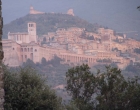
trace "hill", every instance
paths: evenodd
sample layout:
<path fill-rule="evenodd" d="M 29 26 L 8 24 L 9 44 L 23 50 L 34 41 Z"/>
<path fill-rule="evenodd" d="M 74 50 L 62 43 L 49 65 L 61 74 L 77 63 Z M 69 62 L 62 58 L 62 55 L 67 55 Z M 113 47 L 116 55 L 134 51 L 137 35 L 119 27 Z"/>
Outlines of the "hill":
<path fill-rule="evenodd" d="M 8 24 L 4 25 L 3 32 L 3 38 L 7 38 L 8 31 L 9 32 L 27 32 L 27 23 L 31 21 L 36 22 L 37 24 L 37 34 L 40 36 L 48 33 L 49 32 L 54 32 L 58 29 L 56 28 L 64 28 L 75 27 L 84 28 L 88 31 L 92 32 L 96 32 L 96 31 L 100 26 L 97 24 L 92 24 L 76 16 L 73 16 L 65 14 L 47 13 L 39 15 L 31 15 L 29 14 L 23 17 L 17 19 Z"/>

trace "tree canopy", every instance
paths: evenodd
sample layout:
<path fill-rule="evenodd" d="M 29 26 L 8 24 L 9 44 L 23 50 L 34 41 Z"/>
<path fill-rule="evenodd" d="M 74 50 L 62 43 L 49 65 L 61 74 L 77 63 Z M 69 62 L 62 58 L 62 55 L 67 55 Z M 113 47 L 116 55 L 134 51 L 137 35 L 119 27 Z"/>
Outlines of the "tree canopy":
<path fill-rule="evenodd" d="M 13 71 L 4 66 L 4 81 L 5 99 L 4 106 L 5 110 L 63 110 L 63 107 L 61 103 L 61 99 L 57 97 L 57 96 L 54 91 L 50 89 L 50 87 L 46 84 L 46 80 L 41 78 L 42 77 L 38 75 L 33 68 L 26 68 L 26 67 L 18 69 L 15 71 Z"/>
<path fill-rule="evenodd" d="M 103 72 L 99 71 L 95 74 L 92 73 L 88 65 L 82 64 L 84 65 L 74 67 L 68 70 L 68 71 L 66 74 L 67 84 L 66 88 L 68 92 L 72 97 L 72 101 L 76 104 L 76 107 L 80 110 L 94 110 L 92 109 L 99 110 L 136 110 L 140 109 L 140 82 L 138 77 L 125 79 L 121 73 L 121 72 L 122 71 L 117 68 L 109 66 L 106 67 L 106 71 Z"/>

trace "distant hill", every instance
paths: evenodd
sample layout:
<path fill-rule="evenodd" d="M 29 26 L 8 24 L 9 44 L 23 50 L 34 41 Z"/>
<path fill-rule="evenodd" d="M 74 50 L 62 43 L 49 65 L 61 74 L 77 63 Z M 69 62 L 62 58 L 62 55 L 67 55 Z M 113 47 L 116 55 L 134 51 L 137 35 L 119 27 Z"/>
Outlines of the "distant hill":
<path fill-rule="evenodd" d="M 100 26 L 97 24 L 92 24 L 76 16 L 73 16 L 65 14 L 48 13 L 44 13 L 46 14 L 35 15 L 31 15 L 29 14 L 23 17 L 17 19 L 8 24 L 4 25 L 3 32 L 3 38 L 7 38 L 7 37 L 8 32 L 27 32 L 27 23 L 31 21 L 36 22 L 37 24 L 37 34 L 40 36 L 48 33 L 49 32 L 54 32 L 58 29 L 56 28 L 64 28 L 75 27 L 84 28 L 88 31 L 92 32 L 96 32 L 96 31 Z"/>

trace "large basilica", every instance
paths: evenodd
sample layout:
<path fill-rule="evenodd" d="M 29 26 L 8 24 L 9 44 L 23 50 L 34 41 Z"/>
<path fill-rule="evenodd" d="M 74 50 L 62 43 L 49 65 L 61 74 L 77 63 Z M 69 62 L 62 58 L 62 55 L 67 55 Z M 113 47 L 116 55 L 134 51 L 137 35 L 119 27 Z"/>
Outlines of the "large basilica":
<path fill-rule="evenodd" d="M 99 29 L 99 34 L 103 34 L 104 30 L 107 36 L 108 33 L 110 37 L 108 41 L 100 42 L 89 40 L 80 37 L 78 37 L 84 33 L 82 32 L 86 30 L 84 29 L 79 28 L 75 27 L 72 27 L 68 29 L 59 29 L 55 32 L 48 33 L 48 35 L 44 35 L 43 37 L 38 37 L 36 31 L 36 23 L 30 21 L 27 25 L 27 32 L 21 33 L 22 32 L 14 33 L 9 32 L 8 35 L 8 39 L 3 39 L 2 44 L 3 42 L 4 60 L 3 58 L 4 63 L 12 67 L 20 66 L 24 61 L 25 63 L 27 59 L 31 59 L 34 63 L 41 62 L 42 57 L 46 58 L 47 61 L 53 59 L 54 55 L 60 57 L 63 61 L 63 63 L 72 64 L 77 64 L 86 63 L 90 65 L 94 65 L 95 64 L 99 61 L 104 59 L 111 60 L 111 61 L 119 64 L 120 65 L 125 65 L 125 66 L 131 62 L 129 61 L 135 60 L 121 57 L 117 52 L 113 51 L 112 52 L 113 45 L 111 40 L 114 38 L 110 36 L 112 35 L 113 37 L 113 33 L 112 30 L 109 30 Z M 45 38 L 47 43 L 45 44 L 41 44 L 41 42 Z M 94 34 L 95 37 L 99 38 L 99 36 L 94 33 L 86 33 L 89 34 Z"/>

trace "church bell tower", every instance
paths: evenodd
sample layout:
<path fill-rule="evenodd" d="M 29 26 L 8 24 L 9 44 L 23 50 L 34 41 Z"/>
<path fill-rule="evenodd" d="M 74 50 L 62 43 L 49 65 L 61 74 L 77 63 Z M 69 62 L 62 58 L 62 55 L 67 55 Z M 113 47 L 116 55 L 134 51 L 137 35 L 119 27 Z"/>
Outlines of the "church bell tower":
<path fill-rule="evenodd" d="M 37 38 L 36 29 L 36 23 L 33 22 L 29 22 L 28 25 L 28 31 L 30 43 L 32 41 L 37 42 Z"/>

